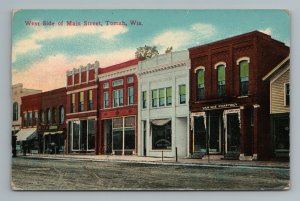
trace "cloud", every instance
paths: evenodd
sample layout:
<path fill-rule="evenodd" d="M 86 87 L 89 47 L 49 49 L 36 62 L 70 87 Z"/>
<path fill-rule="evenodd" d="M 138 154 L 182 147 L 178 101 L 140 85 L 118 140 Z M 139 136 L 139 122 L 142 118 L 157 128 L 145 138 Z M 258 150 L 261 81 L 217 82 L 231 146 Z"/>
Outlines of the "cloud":
<path fill-rule="evenodd" d="M 272 33 L 272 29 L 270 28 L 265 28 L 267 29 L 263 29 L 259 30 L 259 31 L 268 35 L 271 35 Z"/>
<path fill-rule="evenodd" d="M 192 43 L 194 44 L 196 42 L 198 43 L 211 37 L 215 35 L 217 30 L 216 30 L 215 26 L 214 26 L 210 24 L 196 23 L 192 25 L 186 30 L 169 30 L 164 32 L 153 38 L 152 43 L 162 49 L 166 49 L 168 47 L 173 46 L 174 49 L 180 49 Z"/>
<path fill-rule="evenodd" d="M 118 35 L 126 33 L 129 30 L 123 26 L 54 26 L 56 27 L 46 28 L 43 27 L 33 28 L 35 30 L 27 37 L 18 41 L 13 45 L 12 50 L 12 61 L 15 62 L 17 55 L 26 53 L 35 50 L 42 48 L 41 42 L 47 40 L 51 39 L 60 38 L 73 37 L 77 35 L 98 34 L 100 39 L 110 40 L 114 39 Z"/>
<path fill-rule="evenodd" d="M 81 65 L 85 66 L 89 63 L 94 63 L 96 60 L 100 62 L 100 67 L 105 67 L 128 60 L 134 58 L 135 49 L 129 49 L 129 48 L 103 54 L 97 54 L 85 56 L 78 56 L 75 58 L 70 59 L 70 58 L 63 54 L 59 54 L 55 56 L 50 56 L 42 61 L 34 63 L 31 67 L 19 71 L 15 70 L 12 71 L 12 84 L 23 83 L 24 87 L 28 88 L 39 89 L 46 91 L 66 86 L 66 71 L 75 68 L 77 68 Z"/>

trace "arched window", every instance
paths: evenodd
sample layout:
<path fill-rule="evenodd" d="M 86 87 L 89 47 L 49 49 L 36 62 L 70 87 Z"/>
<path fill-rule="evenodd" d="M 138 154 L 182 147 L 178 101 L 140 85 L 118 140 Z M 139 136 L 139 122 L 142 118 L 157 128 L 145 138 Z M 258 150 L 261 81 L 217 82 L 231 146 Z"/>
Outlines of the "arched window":
<path fill-rule="evenodd" d="M 47 109 L 47 124 L 50 125 L 51 117 L 51 110 L 49 109 Z"/>
<path fill-rule="evenodd" d="M 56 123 L 56 110 L 55 106 L 52 110 L 52 125 L 55 125 Z"/>
<path fill-rule="evenodd" d="M 224 97 L 226 94 L 226 90 L 225 83 L 226 85 L 225 72 L 225 65 L 221 64 L 223 65 L 218 65 L 217 68 L 217 74 L 218 84 L 217 82 L 218 90 L 218 96 L 220 97 Z"/>
<path fill-rule="evenodd" d="M 44 111 L 41 111 L 41 124 L 44 125 L 45 123 L 45 115 Z"/>
<path fill-rule="evenodd" d="M 248 90 L 249 74 L 249 61 L 247 60 L 243 60 L 239 62 L 240 78 L 240 94 L 241 96 L 245 96 L 248 95 Z"/>
<path fill-rule="evenodd" d="M 204 89 L 205 77 L 205 73 L 204 69 L 199 69 L 196 74 L 197 76 L 197 86 L 196 90 L 197 100 L 199 100 L 204 99 L 205 93 Z"/>
<path fill-rule="evenodd" d="M 13 121 L 17 121 L 18 119 L 18 104 L 19 103 L 15 102 L 13 104 Z"/>
<path fill-rule="evenodd" d="M 64 114 L 65 116 L 64 111 L 64 107 L 62 106 L 61 105 L 59 110 L 60 120 L 60 124 L 63 124 L 64 122 Z"/>

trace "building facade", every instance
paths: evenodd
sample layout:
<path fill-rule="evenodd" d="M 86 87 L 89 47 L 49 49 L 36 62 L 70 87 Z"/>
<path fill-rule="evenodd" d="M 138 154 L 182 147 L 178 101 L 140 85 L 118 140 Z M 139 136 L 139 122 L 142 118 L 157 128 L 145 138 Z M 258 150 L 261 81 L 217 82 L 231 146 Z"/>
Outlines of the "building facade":
<path fill-rule="evenodd" d="M 223 158 L 244 160 L 269 159 L 271 155 L 271 139 L 269 126 L 270 100 L 269 95 L 269 85 L 261 80 L 274 66 L 288 56 L 289 52 L 289 48 L 282 43 L 273 39 L 269 36 L 257 31 L 252 32 L 189 49 L 189 53 L 191 61 L 190 83 L 190 107 L 191 115 L 190 152 L 194 155 L 203 155 L 214 154 L 222 156 Z"/>
<path fill-rule="evenodd" d="M 139 62 L 138 69 L 139 83 L 138 92 L 139 96 L 138 105 L 139 148 L 139 156 L 152 156 L 161 157 L 163 155 L 167 157 L 175 157 L 177 147 L 178 156 L 183 157 L 187 157 L 189 154 L 189 75 L 190 63 L 188 51 L 180 51 L 156 56 L 152 58 Z"/>
<path fill-rule="evenodd" d="M 99 81 L 98 95 L 99 121 L 99 125 L 100 129 L 98 134 L 99 136 L 99 150 L 101 154 L 130 155 L 137 153 L 137 142 L 138 138 L 137 131 L 137 105 L 138 97 L 137 93 L 138 89 L 138 79 L 136 75 L 138 59 L 134 59 L 119 64 L 99 69 L 99 73 L 98 77 Z"/>
<path fill-rule="evenodd" d="M 270 88 L 270 121 L 271 127 L 270 125 L 272 140 L 272 153 L 274 158 L 289 158 L 290 142 L 290 135 L 289 137 L 290 131 L 290 57 L 287 57 L 266 75 L 263 79 L 264 82 L 269 82 Z"/>

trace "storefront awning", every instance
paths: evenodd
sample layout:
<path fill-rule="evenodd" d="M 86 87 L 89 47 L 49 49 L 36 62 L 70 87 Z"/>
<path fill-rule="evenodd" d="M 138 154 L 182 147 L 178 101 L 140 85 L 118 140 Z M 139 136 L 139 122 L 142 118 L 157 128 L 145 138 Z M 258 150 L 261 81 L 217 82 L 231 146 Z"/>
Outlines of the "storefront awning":
<path fill-rule="evenodd" d="M 37 129 L 35 128 L 28 128 L 26 129 L 22 129 L 16 134 L 17 138 L 17 141 L 24 141 L 32 139 L 36 137 L 37 135 Z"/>
<path fill-rule="evenodd" d="M 61 134 L 64 132 L 62 131 L 55 131 L 51 132 L 44 132 L 44 137 L 46 135 L 50 135 Z"/>
<path fill-rule="evenodd" d="M 165 125 L 171 121 L 170 119 L 160 119 L 158 120 L 152 120 L 151 122 L 152 124 L 157 126 L 161 126 Z"/>

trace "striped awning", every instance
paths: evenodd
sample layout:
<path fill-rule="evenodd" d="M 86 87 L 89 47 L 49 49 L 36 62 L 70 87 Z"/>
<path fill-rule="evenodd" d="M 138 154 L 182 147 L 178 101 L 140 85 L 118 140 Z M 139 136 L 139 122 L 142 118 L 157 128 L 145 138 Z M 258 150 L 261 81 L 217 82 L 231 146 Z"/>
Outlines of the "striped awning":
<path fill-rule="evenodd" d="M 36 137 L 37 135 L 37 129 L 35 128 L 25 128 L 27 129 L 22 129 L 16 134 L 17 138 L 17 141 L 24 141 L 32 139 Z"/>

